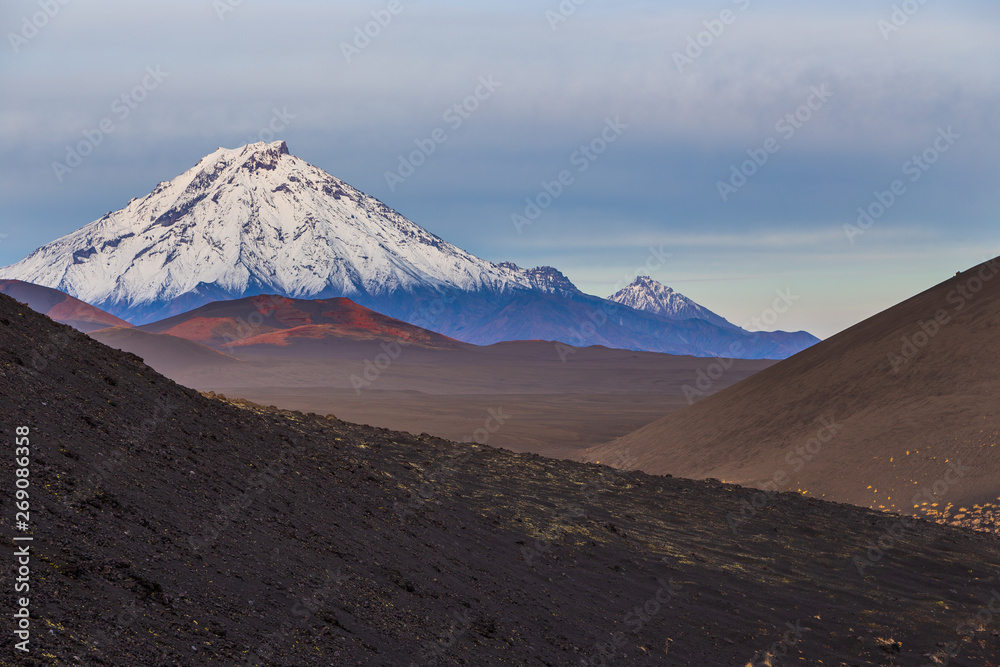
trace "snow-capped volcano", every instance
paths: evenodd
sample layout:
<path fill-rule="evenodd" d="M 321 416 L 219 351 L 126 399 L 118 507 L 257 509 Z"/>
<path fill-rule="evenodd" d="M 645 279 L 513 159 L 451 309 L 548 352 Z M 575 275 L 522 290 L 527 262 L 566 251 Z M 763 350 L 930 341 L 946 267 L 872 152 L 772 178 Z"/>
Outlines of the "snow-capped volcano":
<path fill-rule="evenodd" d="M 176 179 L 158 184 L 153 192 L 39 249 L 17 264 L 0 269 L 0 276 L 57 289 L 139 326 L 213 303 L 269 294 L 298 299 L 348 298 L 373 311 L 470 343 L 487 344 L 509 340 L 534 339 L 701 356 L 742 356 L 748 358 L 783 358 L 817 342 L 807 333 L 748 333 L 675 293 L 637 287 L 632 300 L 615 303 L 581 293 L 566 276 L 550 266 L 527 270 L 512 263 L 491 263 L 451 245 L 381 203 L 322 170 L 290 155 L 284 142 L 258 143 L 231 150 L 219 148 Z"/>
<path fill-rule="evenodd" d="M 639 276 L 632 283 L 608 298 L 608 300 L 639 310 L 653 313 L 674 320 L 701 319 L 723 327 L 736 328 L 733 324 L 685 296 L 647 276 Z"/>
<path fill-rule="evenodd" d="M 233 150 L 219 149 L 173 180 L 160 183 L 148 196 L 130 201 L 127 206 L 35 251 L 28 258 L 0 270 L 1 276 L 52 287 L 137 323 L 168 313 L 175 300 L 186 309 L 208 301 L 273 292 L 295 298 L 335 296 L 360 297 L 442 289 L 469 292 L 503 292 L 513 289 L 546 289 L 546 278 L 508 263 L 497 265 L 476 257 L 442 240 L 378 201 L 289 153 L 285 142 L 257 143 Z"/>

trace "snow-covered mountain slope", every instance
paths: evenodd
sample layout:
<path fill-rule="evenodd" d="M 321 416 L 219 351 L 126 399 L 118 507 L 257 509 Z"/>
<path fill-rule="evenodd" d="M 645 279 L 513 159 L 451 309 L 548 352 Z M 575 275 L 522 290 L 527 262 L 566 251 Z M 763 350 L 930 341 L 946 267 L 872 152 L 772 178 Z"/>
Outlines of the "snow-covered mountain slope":
<path fill-rule="evenodd" d="M 653 313 L 669 319 L 678 320 L 701 319 L 723 327 L 736 328 L 732 323 L 683 295 L 647 276 L 639 276 L 632 283 L 608 298 L 608 300 L 639 310 Z"/>
<path fill-rule="evenodd" d="M 421 289 L 502 292 L 512 289 L 545 289 L 539 277 L 512 264 L 497 265 L 474 256 L 446 242 L 344 182 L 289 154 L 285 142 L 259 143 L 232 150 L 218 149 L 179 177 L 159 184 L 152 193 L 40 249 L 22 261 L 0 270 L 1 275 L 55 288 L 138 323 L 162 313 L 161 306 L 180 298 L 186 307 L 200 294 L 208 300 L 265 292 L 300 298 L 376 295 Z"/>

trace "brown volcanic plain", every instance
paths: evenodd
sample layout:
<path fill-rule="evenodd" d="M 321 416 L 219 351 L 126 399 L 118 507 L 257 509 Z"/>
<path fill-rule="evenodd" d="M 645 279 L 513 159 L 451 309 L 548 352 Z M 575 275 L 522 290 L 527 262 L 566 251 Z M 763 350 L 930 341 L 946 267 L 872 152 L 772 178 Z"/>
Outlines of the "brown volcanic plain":
<path fill-rule="evenodd" d="M 713 365 L 724 362 L 729 372 L 713 389 L 721 389 L 775 363 L 767 360 L 716 360 L 594 347 L 577 348 L 540 341 L 501 343 L 480 348 L 385 316 L 344 299 L 314 301 L 262 296 L 211 304 L 161 322 L 139 327 L 133 336 L 117 330 L 92 332 L 93 337 L 113 347 L 137 354 L 158 371 L 183 385 L 288 409 L 337 414 L 351 421 L 464 441 L 477 441 L 518 451 L 576 458 L 581 450 L 627 433 L 688 404 L 683 387 L 695 385 Z M 213 347 L 227 356 L 216 357 L 203 348 L 178 346 L 178 338 Z M 503 428 L 495 431 L 496 417 L 485 427 L 493 414 L 503 415 Z"/>

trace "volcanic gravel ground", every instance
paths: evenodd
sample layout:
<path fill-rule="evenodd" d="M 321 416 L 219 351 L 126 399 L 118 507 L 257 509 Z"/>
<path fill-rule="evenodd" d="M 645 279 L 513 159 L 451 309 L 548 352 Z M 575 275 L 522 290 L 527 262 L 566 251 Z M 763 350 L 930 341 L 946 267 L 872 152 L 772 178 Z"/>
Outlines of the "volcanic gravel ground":
<path fill-rule="evenodd" d="M 5 499 L 13 496 L 13 429 L 31 427 L 32 631 L 29 657 L 16 655 L 9 627 L 13 593 L 6 591 L 0 664 L 55 665 L 797 665 L 940 664 L 953 651 L 950 665 L 997 665 L 999 653 L 1000 609 L 1000 543 L 990 535 L 784 494 L 769 496 L 734 486 L 653 476 L 398 433 L 202 395 L 155 374 L 135 357 L 107 348 L 0 295 L 0 423 L 10 445 L 0 464 Z M 4 501 L 5 582 L 14 572 L 11 503 Z"/>

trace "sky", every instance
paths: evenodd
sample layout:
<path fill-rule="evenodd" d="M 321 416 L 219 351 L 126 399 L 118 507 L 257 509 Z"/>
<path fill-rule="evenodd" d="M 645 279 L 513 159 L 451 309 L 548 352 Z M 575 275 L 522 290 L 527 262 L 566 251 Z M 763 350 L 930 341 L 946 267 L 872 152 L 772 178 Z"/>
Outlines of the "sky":
<path fill-rule="evenodd" d="M 759 320 L 783 294 L 793 305 L 767 328 L 831 335 L 1000 252 L 998 167 L 1000 125 L 1000 6 L 995 1 L 879 0 L 837 2 L 738 0 L 657 2 L 636 0 L 445 1 L 175 0 L 169 3 L 68 0 L 5 0 L 1 6 L 0 107 L 0 266 L 15 262 L 32 250 L 146 194 L 217 148 L 283 138 L 293 153 L 379 199 L 442 238 L 490 261 L 555 266 L 586 292 L 606 297 L 640 274 L 650 275 L 740 325 Z"/>

